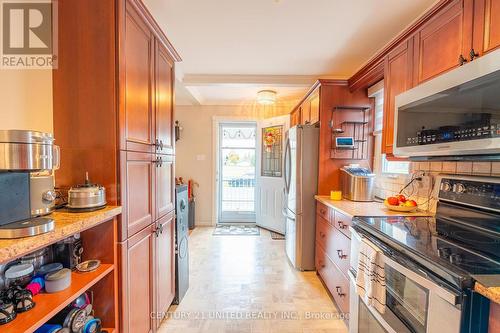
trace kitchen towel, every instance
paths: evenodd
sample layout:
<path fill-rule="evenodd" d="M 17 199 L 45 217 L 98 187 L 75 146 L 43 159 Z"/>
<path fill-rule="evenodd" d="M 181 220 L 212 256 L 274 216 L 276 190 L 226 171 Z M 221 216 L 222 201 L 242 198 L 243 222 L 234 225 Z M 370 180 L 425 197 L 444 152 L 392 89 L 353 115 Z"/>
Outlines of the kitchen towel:
<path fill-rule="evenodd" d="M 356 287 L 358 295 L 364 300 L 366 304 L 374 307 L 378 312 L 382 314 L 385 312 L 386 300 L 386 285 L 383 255 L 382 251 L 370 241 L 364 238 L 363 238 L 359 246 L 359 253 L 356 280 Z"/>

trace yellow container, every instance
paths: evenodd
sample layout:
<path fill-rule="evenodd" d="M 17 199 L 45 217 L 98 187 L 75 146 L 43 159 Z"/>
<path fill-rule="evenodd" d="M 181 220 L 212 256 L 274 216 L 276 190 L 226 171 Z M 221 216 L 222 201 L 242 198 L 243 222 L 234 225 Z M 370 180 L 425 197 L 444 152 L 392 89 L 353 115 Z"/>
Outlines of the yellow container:
<path fill-rule="evenodd" d="M 330 194 L 330 199 L 333 200 L 338 201 L 342 200 L 342 192 L 340 191 L 331 191 Z"/>

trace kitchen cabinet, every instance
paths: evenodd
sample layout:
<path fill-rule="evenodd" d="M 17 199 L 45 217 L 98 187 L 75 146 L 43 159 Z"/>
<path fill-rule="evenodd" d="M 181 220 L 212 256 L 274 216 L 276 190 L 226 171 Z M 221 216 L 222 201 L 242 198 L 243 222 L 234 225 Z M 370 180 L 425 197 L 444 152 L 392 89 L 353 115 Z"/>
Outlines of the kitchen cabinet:
<path fill-rule="evenodd" d="M 317 202 L 316 229 L 316 269 L 318 274 L 333 297 L 340 310 L 345 313 L 349 313 L 349 284 L 348 273 L 350 265 L 350 234 L 347 234 L 345 230 L 351 223 L 352 218 L 320 202 Z"/>
<path fill-rule="evenodd" d="M 297 125 L 301 124 L 301 116 L 300 109 L 296 109 L 292 111 L 290 115 L 290 126 L 293 127 Z"/>
<path fill-rule="evenodd" d="M 312 96 L 309 101 L 310 105 L 310 120 L 311 124 L 315 124 L 315 123 L 319 122 L 320 118 L 319 94 L 319 90 L 317 90 Z"/>
<path fill-rule="evenodd" d="M 153 322 L 151 316 L 154 308 L 153 297 L 154 269 L 154 252 L 155 246 L 154 229 L 150 225 L 124 243 L 119 245 L 119 252 L 121 259 L 120 283 L 121 295 L 121 327 L 120 332 L 127 333 L 146 333 L 153 332 Z"/>
<path fill-rule="evenodd" d="M 175 296 L 175 245 L 174 236 L 175 220 L 173 212 L 172 212 L 157 222 L 157 227 L 155 233 L 155 262 L 156 260 L 155 269 L 156 269 L 155 276 L 156 302 L 155 312 L 162 313 L 166 313 Z M 161 323 L 161 320 L 156 320 L 155 326 L 159 327 Z"/>
<path fill-rule="evenodd" d="M 494 50 L 500 47 L 500 0 L 475 0 L 474 7 L 474 29 L 473 42 L 474 50 L 480 56 L 486 53 Z"/>
<path fill-rule="evenodd" d="M 133 152 L 121 152 L 122 170 L 122 184 L 126 184 L 122 188 L 122 200 L 124 204 L 124 210 L 120 220 L 119 239 L 122 241 L 135 234 L 155 221 L 155 185 L 157 172 L 156 164 L 153 154 Z M 159 176 L 163 177 L 161 173 Z"/>
<path fill-rule="evenodd" d="M 165 47 L 160 43 L 156 41 L 156 91 L 155 89 L 156 95 L 156 137 L 155 144 L 157 153 L 170 154 L 174 154 L 174 149 L 175 137 L 174 130 L 173 89 L 174 81 L 173 83 L 174 74 L 173 72 L 174 64 Z"/>
<path fill-rule="evenodd" d="M 119 300 L 119 327 L 115 331 L 129 333 L 154 331 L 155 323 L 151 321 L 150 312 L 159 307 L 165 309 L 171 301 L 173 274 L 174 251 L 170 249 L 174 241 L 173 224 L 166 223 L 174 216 L 175 162 L 174 113 L 175 63 L 182 60 L 141 0 L 119 0 L 115 1 L 88 0 L 84 1 L 61 1 L 57 3 L 59 13 L 63 13 L 58 21 L 58 30 L 66 32 L 59 37 L 58 68 L 53 70 L 54 134 L 58 139 L 63 158 L 56 181 L 59 188 L 66 189 L 80 182 L 87 170 L 92 180 L 106 187 L 108 205 L 122 205 L 122 214 L 118 221 L 117 250 L 121 254 L 116 269 L 120 277 Z M 162 225 L 164 231 L 157 236 L 155 230 Z"/>
<path fill-rule="evenodd" d="M 455 0 L 445 7 L 432 18 L 423 25 L 415 34 L 415 61 L 414 65 L 415 77 L 415 84 L 421 83 L 456 67 L 460 66 L 469 60 L 469 55 L 472 45 L 473 0 Z"/>
<path fill-rule="evenodd" d="M 156 220 L 171 212 L 174 210 L 175 190 L 175 168 L 173 156 L 169 156 L 157 155 L 155 162 L 156 168 L 156 182 L 155 180 L 156 188 L 155 192 L 156 202 Z"/>
<path fill-rule="evenodd" d="M 389 155 L 393 153 L 394 134 L 395 100 L 396 96 L 412 87 L 412 71 L 413 39 L 408 39 L 397 48 L 388 54 L 385 60 L 385 67 L 384 90 L 385 94 L 384 101 L 384 109 L 382 141 L 383 143 L 382 152 Z"/>
<path fill-rule="evenodd" d="M 149 152 L 153 143 L 154 130 L 153 125 L 154 120 L 153 115 L 153 86 L 154 76 L 153 72 L 154 50 L 154 37 L 150 29 L 134 8 L 133 6 L 126 6 L 125 24 L 124 65 L 124 95 L 122 135 L 123 141 L 122 149 L 127 150 L 136 150 Z"/>

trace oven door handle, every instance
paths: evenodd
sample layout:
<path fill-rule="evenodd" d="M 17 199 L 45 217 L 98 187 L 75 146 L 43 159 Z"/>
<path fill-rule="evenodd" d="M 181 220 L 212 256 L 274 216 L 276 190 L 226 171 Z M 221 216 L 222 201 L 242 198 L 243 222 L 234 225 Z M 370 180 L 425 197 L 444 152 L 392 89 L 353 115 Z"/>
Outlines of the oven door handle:
<path fill-rule="evenodd" d="M 434 280 L 432 275 L 417 264 L 411 260 L 407 259 L 404 255 L 382 243 L 373 237 L 369 237 L 356 226 L 350 232 L 354 231 L 358 235 L 366 238 L 382 249 L 384 254 L 384 263 L 395 270 L 431 292 L 441 297 L 442 299 L 455 306 L 462 303 L 462 294 L 450 288 L 438 285 Z"/>

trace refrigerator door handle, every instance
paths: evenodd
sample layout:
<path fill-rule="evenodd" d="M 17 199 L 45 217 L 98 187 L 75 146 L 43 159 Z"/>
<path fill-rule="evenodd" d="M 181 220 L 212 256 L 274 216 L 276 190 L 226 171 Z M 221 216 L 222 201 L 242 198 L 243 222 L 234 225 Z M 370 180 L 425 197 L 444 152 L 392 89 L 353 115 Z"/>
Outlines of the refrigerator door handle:
<path fill-rule="evenodd" d="M 291 160 L 290 156 L 291 152 L 290 141 L 288 137 L 287 139 L 285 148 L 284 167 L 284 176 L 285 184 L 286 194 L 289 194 L 290 186 L 290 180 L 291 174 L 290 176 L 291 164 Z"/>

